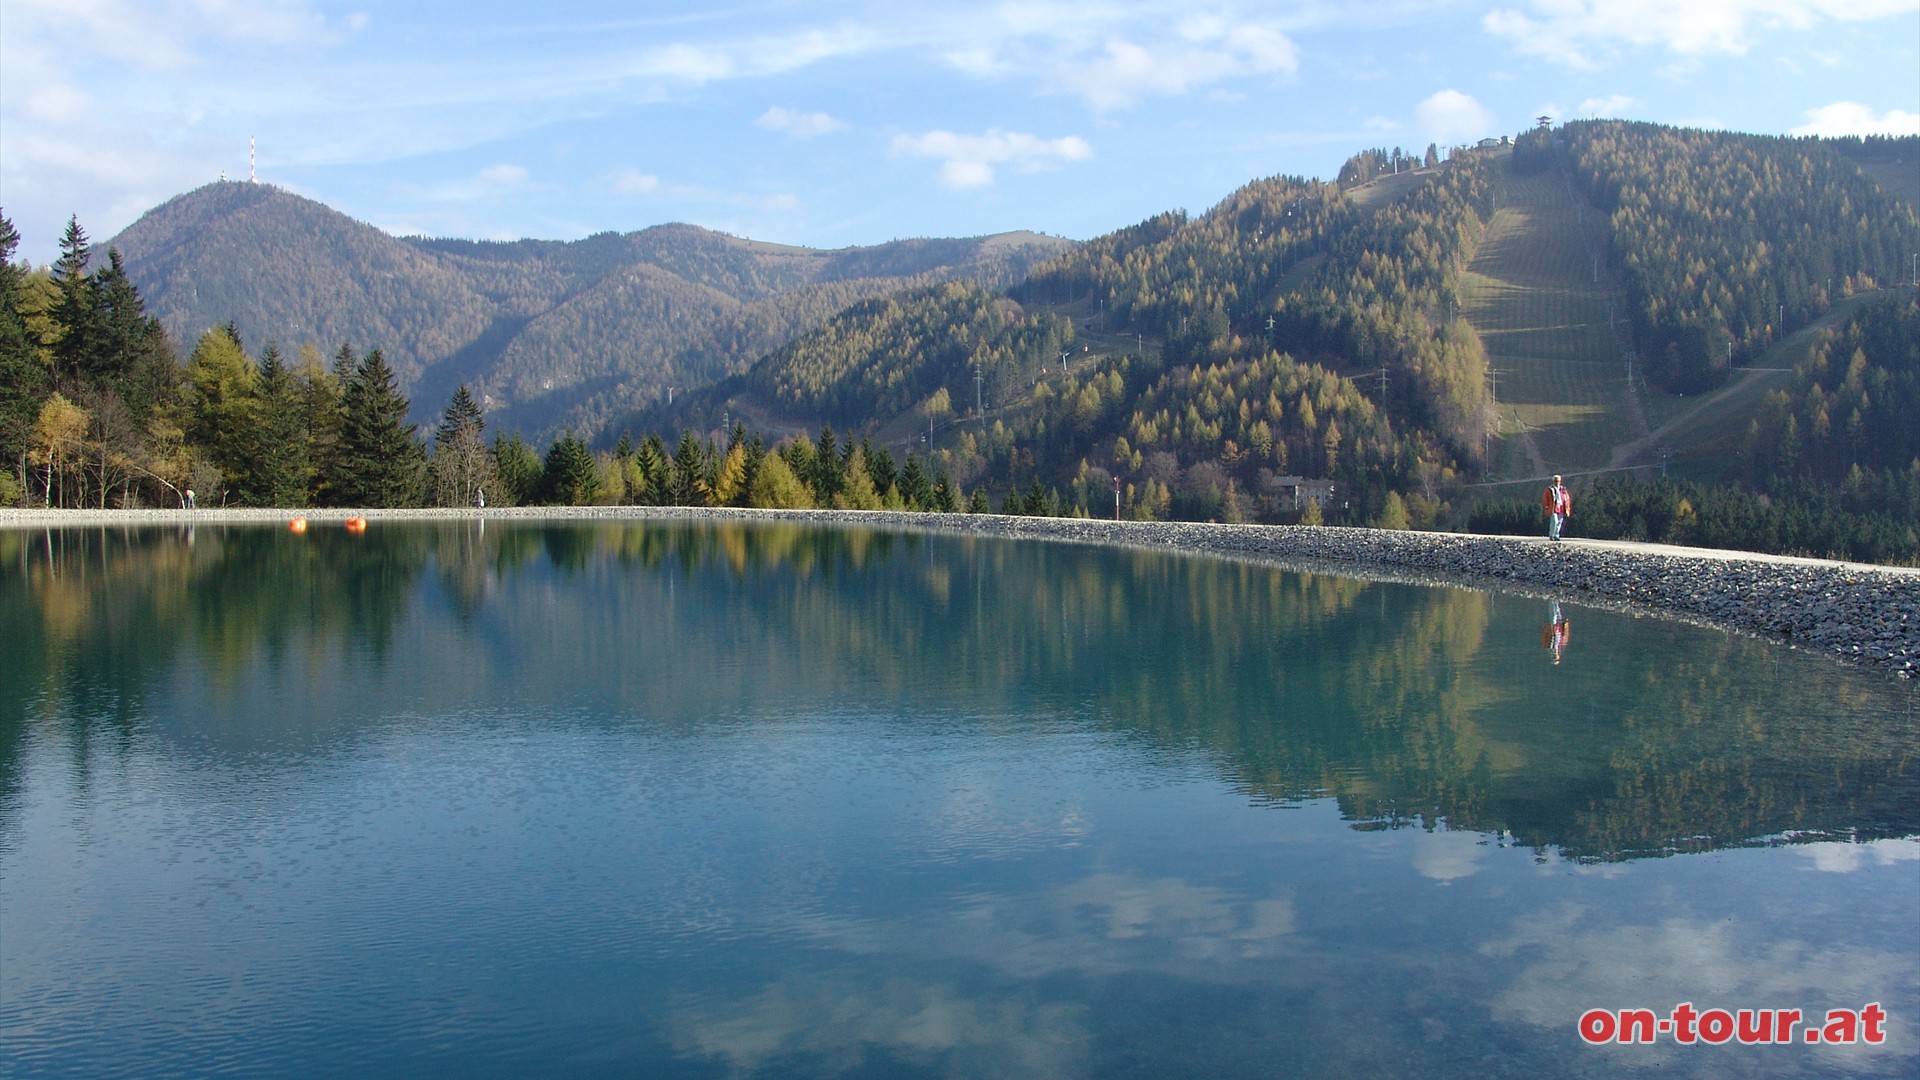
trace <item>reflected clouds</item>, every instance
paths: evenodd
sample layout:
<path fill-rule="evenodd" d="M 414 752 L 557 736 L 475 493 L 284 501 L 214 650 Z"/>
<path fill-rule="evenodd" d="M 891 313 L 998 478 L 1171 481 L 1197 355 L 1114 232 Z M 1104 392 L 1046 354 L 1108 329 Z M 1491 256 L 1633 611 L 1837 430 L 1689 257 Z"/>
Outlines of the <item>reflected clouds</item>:
<path fill-rule="evenodd" d="M 822 976 L 776 982 L 743 1001 L 686 1007 L 668 1021 L 671 1045 L 679 1055 L 724 1061 L 737 1075 L 805 1061 L 808 1073 L 837 1074 L 891 1060 L 925 1066 L 933 1059 L 945 1059 L 951 1072 L 982 1076 L 1051 1077 L 1085 1075 L 1088 1043 L 1084 1006 L 1022 998 L 985 1000 L 965 996 L 954 987 L 895 979 L 865 982 L 844 977 Z"/>

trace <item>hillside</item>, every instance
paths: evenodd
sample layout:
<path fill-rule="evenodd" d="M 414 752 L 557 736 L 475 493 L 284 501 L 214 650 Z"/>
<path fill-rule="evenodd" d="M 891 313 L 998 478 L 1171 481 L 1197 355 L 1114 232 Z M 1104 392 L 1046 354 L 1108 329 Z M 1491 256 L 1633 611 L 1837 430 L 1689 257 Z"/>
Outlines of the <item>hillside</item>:
<path fill-rule="evenodd" d="M 757 243 L 681 224 L 626 234 L 607 233 L 572 242 L 526 241 L 499 243 L 393 237 L 305 198 L 265 185 L 219 182 L 157 206 L 112 240 L 148 307 L 184 349 L 208 327 L 232 321 L 250 349 L 275 341 L 288 352 L 307 343 L 330 355 L 342 343 L 383 350 L 422 422 L 436 414 L 457 385 L 468 384 L 497 426 L 543 440 L 562 429 L 597 430 L 612 415 L 666 394 L 666 387 L 704 384 L 724 376 L 859 299 L 958 276 L 1004 287 L 1066 242 L 1029 233 L 966 239 L 915 239 L 871 247 L 824 251 Z"/>

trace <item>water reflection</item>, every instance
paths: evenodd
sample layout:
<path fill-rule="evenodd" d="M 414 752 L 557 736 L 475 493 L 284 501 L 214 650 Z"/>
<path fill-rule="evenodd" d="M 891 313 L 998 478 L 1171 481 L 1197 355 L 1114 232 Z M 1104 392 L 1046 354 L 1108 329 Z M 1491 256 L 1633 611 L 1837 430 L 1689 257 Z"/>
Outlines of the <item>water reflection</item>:
<path fill-rule="evenodd" d="M 1743 639 L 1559 604 L 1544 611 L 1546 629 L 1581 622 L 1579 651 L 1542 649 L 1542 602 L 1463 589 L 1421 589 L 1153 553 L 817 528 L 499 523 L 278 531 L 0 533 L 0 1031 L 20 1075 L 409 1074 L 1176 1076 L 1593 1075 L 1652 1065 L 1680 1074 L 1909 1073 L 1919 1051 L 1908 1024 L 1887 1047 L 1687 1056 L 1579 1046 L 1573 1019 L 1590 1007 L 1828 1008 L 1882 1001 L 1897 1019 L 1920 1011 L 1920 956 L 1911 903 L 1920 871 L 1911 697 L 1897 685 Z"/>
<path fill-rule="evenodd" d="M 143 715 L 177 738 L 244 760 L 281 753 L 323 754 L 378 734 L 396 716 L 527 705 L 605 725 L 644 721 L 682 730 L 741 714 L 862 707 L 972 717 L 991 725 L 1054 715 L 1095 724 L 1171 754 L 1198 747 L 1251 799 L 1282 805 L 1331 794 L 1358 828 L 1447 825 L 1598 861 L 1748 843 L 1901 836 L 1920 832 L 1920 783 L 1911 764 L 1910 694 L 1862 674 L 1723 634 L 1589 610 L 1579 663 L 1567 663 L 1569 608 L 1551 602 L 1543 630 L 1533 603 L 1464 589 L 1423 589 L 1156 554 L 796 526 L 470 523 L 295 535 L 273 528 L 201 528 L 191 544 L 173 532 L 110 529 L 0 533 L 0 625 L 11 660 L 0 677 L 0 784 L 15 784 L 12 751 L 30 717 L 58 718 L 76 740 L 107 738 Z M 1538 637 L 1557 666 L 1548 677 L 1522 644 Z"/>

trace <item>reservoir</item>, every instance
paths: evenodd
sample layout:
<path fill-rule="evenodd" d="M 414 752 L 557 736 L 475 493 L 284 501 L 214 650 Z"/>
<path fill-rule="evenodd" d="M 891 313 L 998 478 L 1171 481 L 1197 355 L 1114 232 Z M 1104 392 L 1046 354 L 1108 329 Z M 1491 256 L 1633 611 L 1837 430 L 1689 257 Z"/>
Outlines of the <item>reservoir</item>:
<path fill-rule="evenodd" d="M 1514 594 L 1389 583 L 1167 552 L 798 524 L 514 521 L 375 523 L 365 531 L 236 526 L 0 530 L 0 1072 L 16 1077 L 383 1076 L 913 1077 L 1890 1076 L 1920 1073 L 1920 720 L 1911 686 L 1720 631 Z M 1581 1020 L 1595 1010 L 1672 1012 L 1801 1011 L 1807 1023 L 1763 1044 L 1665 1034 L 1648 1043 L 1587 1042 Z M 1805 1031 L 1872 1004 L 1886 1015 L 1882 1039 L 1808 1042 Z"/>

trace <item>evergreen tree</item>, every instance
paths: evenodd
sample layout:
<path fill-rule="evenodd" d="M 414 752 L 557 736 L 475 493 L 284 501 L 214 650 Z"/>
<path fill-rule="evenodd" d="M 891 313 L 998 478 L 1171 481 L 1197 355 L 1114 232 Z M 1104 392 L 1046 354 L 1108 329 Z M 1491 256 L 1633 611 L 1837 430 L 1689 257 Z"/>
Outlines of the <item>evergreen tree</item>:
<path fill-rule="evenodd" d="M 118 249 L 108 249 L 108 265 L 95 275 L 93 338 L 80 362 L 83 375 L 120 398 L 133 421 L 144 424 L 155 407 L 171 400 L 179 376 L 172 348 L 159 321 L 146 314 L 144 302 L 128 276 Z"/>
<path fill-rule="evenodd" d="M 932 509 L 933 490 L 919 458 L 910 452 L 898 480 L 899 490 L 909 509 L 918 510 Z"/>
<path fill-rule="evenodd" d="M 332 485 L 342 505 L 372 508 L 387 508 L 419 505 L 424 484 L 425 454 L 412 426 L 404 422 L 409 407 L 379 349 L 369 351 L 346 384 L 342 400 L 342 422 L 338 460 Z"/>
<path fill-rule="evenodd" d="M 57 337 L 53 343 L 54 374 L 58 384 L 71 392 L 80 385 L 95 350 L 97 306 L 96 283 L 88 271 L 91 259 L 90 241 L 75 217 L 71 217 L 60 242 L 60 255 L 53 265 L 52 275 L 57 295 L 52 317 Z"/>
<path fill-rule="evenodd" d="M 599 475 L 596 461 L 584 442 L 570 431 L 550 446 L 545 462 L 541 486 L 547 502 L 559 505 L 592 505 L 599 486 Z"/>
<path fill-rule="evenodd" d="M 40 405 L 50 390 L 50 374 L 28 333 L 20 307 L 23 273 L 12 261 L 20 238 L 12 223 L 0 213 L 0 467 L 15 478 L 2 492 L 1 506 L 23 497 L 28 488 L 27 455 Z"/>
<path fill-rule="evenodd" d="M 691 430 L 685 430 L 673 457 L 669 471 L 666 498 L 667 505 L 686 506 L 708 505 L 711 485 L 703 474 L 704 455 L 699 442 Z"/>
<path fill-rule="evenodd" d="M 340 365 L 337 357 L 334 370 L 327 368 L 316 348 L 302 346 L 300 375 L 308 452 L 307 482 L 309 504 L 324 506 L 341 505 L 331 487 L 333 477 L 337 475 L 342 424 L 343 380 L 335 373 Z M 344 345 L 341 351 L 350 357 L 350 351 Z"/>
<path fill-rule="evenodd" d="M 543 471 L 541 460 L 516 431 L 513 435 L 497 437 L 492 448 L 493 467 L 498 477 L 502 505 L 524 505 L 532 501 L 538 494 Z"/>
<path fill-rule="evenodd" d="M 440 506 L 471 506 L 483 498 L 497 506 L 502 500 L 493 458 L 484 441 L 484 415 L 464 384 L 456 390 L 446 408 L 434 438 L 434 451 L 430 466 L 433 502 Z"/>
<path fill-rule="evenodd" d="M 932 504 L 924 508 L 934 512 L 957 513 L 961 509 L 958 496 L 944 468 L 939 473 L 933 488 Z"/>
<path fill-rule="evenodd" d="M 308 501 L 311 452 L 308 430 L 307 393 L 294 373 L 285 365 L 276 346 L 269 344 L 262 356 L 256 385 L 257 421 L 253 458 L 243 493 L 248 502 L 261 506 L 304 507 Z"/>

